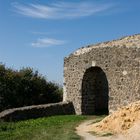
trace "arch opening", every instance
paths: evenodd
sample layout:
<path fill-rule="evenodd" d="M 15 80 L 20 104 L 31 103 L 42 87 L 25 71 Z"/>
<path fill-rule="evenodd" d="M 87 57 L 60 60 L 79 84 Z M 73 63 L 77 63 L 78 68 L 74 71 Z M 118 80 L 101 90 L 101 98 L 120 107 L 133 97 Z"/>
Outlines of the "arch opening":
<path fill-rule="evenodd" d="M 99 67 L 92 67 L 87 69 L 83 77 L 82 84 L 82 104 L 81 108 L 82 110 L 82 114 L 89 115 L 97 115 L 108 114 L 108 95 L 109 91 L 108 86 L 108 81 L 105 72 Z"/>

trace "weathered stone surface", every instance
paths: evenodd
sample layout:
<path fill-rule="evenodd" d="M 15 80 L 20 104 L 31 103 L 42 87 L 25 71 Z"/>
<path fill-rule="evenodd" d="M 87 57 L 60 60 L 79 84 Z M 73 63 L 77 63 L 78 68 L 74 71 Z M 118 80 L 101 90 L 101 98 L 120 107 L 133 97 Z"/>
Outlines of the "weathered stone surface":
<path fill-rule="evenodd" d="M 73 104 L 70 102 L 62 102 L 58 103 L 49 104 L 41 105 L 36 105 L 23 107 L 19 108 L 9 109 L 4 111 L 0 113 L 0 120 L 9 121 L 16 121 L 30 119 L 36 118 L 49 116 L 56 115 L 64 115 L 75 114 L 74 107 L 73 109 Z"/>
<path fill-rule="evenodd" d="M 76 114 L 84 114 L 84 110 L 92 108 L 95 109 L 95 104 L 101 105 L 104 100 L 108 100 L 108 108 L 110 112 L 117 109 L 119 107 L 127 104 L 134 101 L 140 100 L 140 35 L 133 35 L 109 42 L 100 43 L 95 45 L 91 45 L 87 47 L 79 49 L 65 58 L 64 63 L 64 95 L 63 100 L 72 102 L 75 108 Z M 104 86 L 102 84 L 102 79 L 98 85 L 97 82 L 97 78 L 93 78 L 100 76 L 100 73 L 93 71 L 97 68 L 100 68 L 104 72 L 107 79 L 108 87 L 108 96 L 104 96 L 108 99 L 103 98 L 103 96 L 98 95 L 97 91 L 97 87 L 99 88 L 98 90 L 103 91 Z M 85 74 L 90 68 L 94 69 L 90 76 L 88 75 L 90 78 L 87 77 L 87 83 L 83 81 L 86 80 Z M 99 101 L 96 102 L 97 96 L 100 96 Z M 99 92 L 99 94 L 106 94 L 106 92 L 102 93 Z M 93 95 L 93 99 L 89 100 Z M 91 91 L 93 93 L 88 93 Z M 84 107 L 86 109 L 83 109 L 83 105 Z"/>

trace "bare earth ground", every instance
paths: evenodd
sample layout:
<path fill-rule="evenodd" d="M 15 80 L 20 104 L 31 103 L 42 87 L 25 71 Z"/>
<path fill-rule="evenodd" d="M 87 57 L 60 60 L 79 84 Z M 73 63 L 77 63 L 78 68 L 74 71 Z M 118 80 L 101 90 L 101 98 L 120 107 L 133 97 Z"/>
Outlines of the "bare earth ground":
<path fill-rule="evenodd" d="M 80 124 L 76 129 L 76 133 L 84 139 L 82 140 L 118 140 L 114 138 L 114 139 L 111 138 L 114 136 L 110 136 L 106 138 L 104 137 L 99 137 L 95 136 L 89 132 L 89 129 L 91 125 L 94 121 L 93 120 L 90 120 L 86 121 Z"/>
<path fill-rule="evenodd" d="M 84 122 L 77 127 L 77 134 L 84 138 L 84 140 L 140 140 L 140 101 L 136 101 L 138 102 L 134 102 L 128 105 L 118 109 L 118 110 L 106 117 L 101 121 L 97 123 L 92 123 L 96 121 L 95 120 L 91 120 Z M 104 134 L 108 135 L 106 136 L 100 136 Z M 94 133 L 97 136 L 93 136 Z M 111 134 L 113 135 L 110 135 Z"/>
<path fill-rule="evenodd" d="M 89 130 L 88 127 L 93 121 L 94 120 L 89 120 L 87 121 L 86 121 L 80 124 L 76 129 L 76 133 L 80 136 L 85 140 L 94 140 L 95 139 L 96 140 L 96 137 L 89 133 L 88 130 Z"/>
<path fill-rule="evenodd" d="M 91 127 L 90 127 L 93 122 L 93 120 L 89 120 L 87 121 L 86 121 L 80 124 L 76 129 L 76 133 L 84 139 L 82 140 L 140 140 L 140 123 L 137 124 L 133 126 L 134 127 L 130 129 L 128 133 L 124 135 L 120 134 L 109 136 L 104 137 L 106 136 L 99 137 L 101 136 L 95 136 L 89 132 Z"/>

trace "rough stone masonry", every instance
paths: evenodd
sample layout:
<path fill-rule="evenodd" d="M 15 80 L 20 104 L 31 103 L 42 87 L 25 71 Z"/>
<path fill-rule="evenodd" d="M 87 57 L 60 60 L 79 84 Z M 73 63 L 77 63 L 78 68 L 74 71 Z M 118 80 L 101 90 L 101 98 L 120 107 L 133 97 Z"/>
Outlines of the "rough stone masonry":
<path fill-rule="evenodd" d="M 83 48 L 79 49 L 65 58 L 64 63 L 64 95 L 63 100 L 72 102 L 75 108 L 76 114 L 93 114 L 105 112 L 111 112 L 122 106 L 134 101 L 140 100 L 140 34 L 129 36 L 120 39 L 88 46 Z"/>

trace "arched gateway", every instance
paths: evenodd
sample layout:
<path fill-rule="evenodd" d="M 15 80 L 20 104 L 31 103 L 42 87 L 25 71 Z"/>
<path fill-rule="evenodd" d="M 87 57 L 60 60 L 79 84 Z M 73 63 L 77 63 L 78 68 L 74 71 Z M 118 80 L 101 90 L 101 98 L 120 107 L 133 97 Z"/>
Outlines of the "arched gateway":
<path fill-rule="evenodd" d="M 106 42 L 88 46 L 88 47 L 81 48 L 76 51 L 65 58 L 64 63 L 64 93 L 63 100 L 65 101 L 72 102 L 75 110 L 76 114 L 95 114 L 111 112 L 115 110 L 119 107 L 126 105 L 134 101 L 140 100 L 140 34 L 136 35 L 125 37 L 118 40 L 114 40 L 110 42 Z"/>
<path fill-rule="evenodd" d="M 83 77 L 82 84 L 82 114 L 101 114 L 108 113 L 108 83 L 107 78 L 103 70 L 99 67 L 92 67 L 87 69 Z"/>

